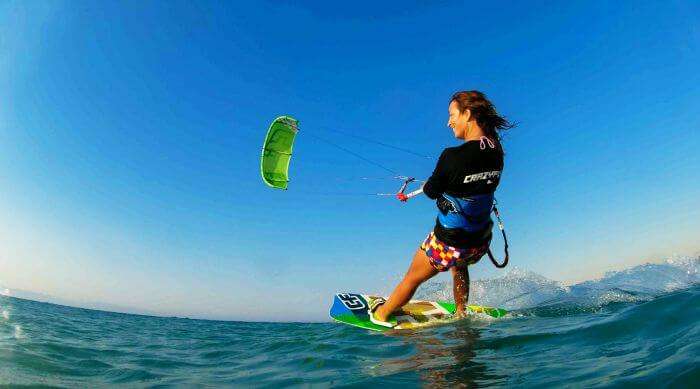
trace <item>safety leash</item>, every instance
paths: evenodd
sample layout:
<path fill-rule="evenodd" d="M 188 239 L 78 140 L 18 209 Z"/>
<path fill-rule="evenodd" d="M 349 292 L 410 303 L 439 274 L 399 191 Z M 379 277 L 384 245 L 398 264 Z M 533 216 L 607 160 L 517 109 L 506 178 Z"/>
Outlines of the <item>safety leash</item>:
<path fill-rule="evenodd" d="M 503 268 L 507 266 L 509 258 L 508 243 L 503 223 L 501 219 L 500 214 L 497 208 L 497 202 L 494 197 L 494 202 L 493 211 L 496 217 L 498 222 L 498 226 L 502 234 L 504 242 L 505 259 L 499 264 L 494 257 L 489 247 L 487 253 L 491 261 L 495 267 L 499 268 Z"/>

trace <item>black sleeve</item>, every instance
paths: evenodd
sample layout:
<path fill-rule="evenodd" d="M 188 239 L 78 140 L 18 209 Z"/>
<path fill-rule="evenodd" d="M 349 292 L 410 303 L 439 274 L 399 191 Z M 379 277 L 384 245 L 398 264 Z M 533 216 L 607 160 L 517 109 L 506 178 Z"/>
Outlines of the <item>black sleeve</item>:
<path fill-rule="evenodd" d="M 441 153 L 433 173 L 423 186 L 423 191 L 430 199 L 435 199 L 441 195 L 445 190 L 449 182 L 449 176 L 446 167 L 448 166 L 446 149 Z"/>

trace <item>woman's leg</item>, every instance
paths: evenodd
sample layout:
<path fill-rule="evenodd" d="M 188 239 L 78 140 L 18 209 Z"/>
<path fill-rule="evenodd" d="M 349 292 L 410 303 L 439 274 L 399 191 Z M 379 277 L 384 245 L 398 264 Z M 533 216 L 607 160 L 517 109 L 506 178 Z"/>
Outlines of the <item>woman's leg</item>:
<path fill-rule="evenodd" d="M 466 307 L 468 302 L 470 281 L 469 276 L 468 266 L 465 265 L 461 267 L 456 266 L 452 268 L 453 280 L 453 291 L 456 308 L 456 314 L 460 316 L 464 315 Z"/>
<path fill-rule="evenodd" d="M 420 284 L 437 274 L 438 272 L 430 263 L 428 258 L 423 250 L 418 249 L 415 254 L 411 264 L 406 274 L 402 280 L 385 303 L 378 307 L 373 316 L 382 321 L 386 321 L 390 314 L 407 303 L 411 298 Z"/>

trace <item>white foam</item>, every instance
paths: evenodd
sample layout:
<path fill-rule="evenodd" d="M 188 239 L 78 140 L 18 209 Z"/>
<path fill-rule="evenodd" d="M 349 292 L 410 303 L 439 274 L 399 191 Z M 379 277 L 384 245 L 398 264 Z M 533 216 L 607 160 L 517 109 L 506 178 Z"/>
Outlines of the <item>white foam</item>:
<path fill-rule="evenodd" d="M 675 257 L 662 263 L 649 263 L 607 273 L 601 278 L 582 282 L 572 285 L 567 285 L 532 272 L 516 268 L 512 268 L 501 277 L 490 279 L 472 281 L 469 299 L 470 304 L 501 307 L 510 310 L 528 308 L 554 302 L 590 305 L 605 305 L 611 302 L 628 302 L 643 301 L 654 295 L 680 289 L 700 282 L 700 257 Z M 431 281 L 420 288 L 417 298 L 429 300 L 438 299 L 451 299 L 452 282 Z"/>
<path fill-rule="evenodd" d="M 15 339 L 20 339 L 25 337 L 25 336 L 20 325 L 15 325 L 14 328 L 14 335 Z"/>

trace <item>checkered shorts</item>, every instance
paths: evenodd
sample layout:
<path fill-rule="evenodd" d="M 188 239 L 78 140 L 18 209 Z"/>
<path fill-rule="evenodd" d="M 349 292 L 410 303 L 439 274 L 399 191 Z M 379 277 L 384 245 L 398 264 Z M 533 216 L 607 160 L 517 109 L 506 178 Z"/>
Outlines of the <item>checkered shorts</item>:
<path fill-rule="evenodd" d="M 471 265 L 477 263 L 487 251 L 489 247 L 489 240 L 481 246 L 463 249 L 449 246 L 438 240 L 435 236 L 434 231 L 430 233 L 420 247 L 426 254 L 432 266 L 439 271 L 445 271 L 458 264 L 462 264 Z"/>

